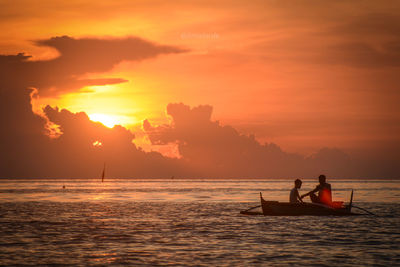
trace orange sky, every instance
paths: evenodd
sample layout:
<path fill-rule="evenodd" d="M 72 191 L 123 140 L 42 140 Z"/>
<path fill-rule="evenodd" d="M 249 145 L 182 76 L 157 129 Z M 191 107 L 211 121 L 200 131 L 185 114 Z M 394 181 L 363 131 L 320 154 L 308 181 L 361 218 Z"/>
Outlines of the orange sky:
<path fill-rule="evenodd" d="M 66 35 L 76 38 L 87 37 L 115 37 L 136 36 L 159 44 L 177 46 L 191 51 L 183 53 L 162 55 L 138 62 L 124 61 L 105 73 L 87 73 L 84 78 L 120 78 L 128 81 L 124 83 L 66 90 L 62 92 L 39 92 L 39 99 L 35 102 L 36 108 L 49 104 L 75 112 L 84 111 L 93 119 L 98 119 L 109 125 L 116 123 L 129 127 L 136 135 L 138 145 L 151 149 L 142 128 L 143 120 L 148 119 L 155 125 L 169 122 L 165 109 L 169 103 L 184 103 L 191 106 L 206 104 L 214 106 L 213 119 L 232 126 L 242 133 L 253 134 L 261 142 L 274 142 L 287 151 L 309 154 L 324 146 L 335 147 L 351 152 L 363 152 L 392 146 L 400 142 L 399 78 L 400 56 L 400 5 L 398 1 L 308 1 L 306 6 L 303 1 L 175 1 L 34 1 L 30 0 L 0 1 L 0 54 L 15 54 L 22 52 L 33 56 L 32 60 L 43 60 L 58 57 L 57 51 L 44 46 L 38 47 L 31 41 Z"/>

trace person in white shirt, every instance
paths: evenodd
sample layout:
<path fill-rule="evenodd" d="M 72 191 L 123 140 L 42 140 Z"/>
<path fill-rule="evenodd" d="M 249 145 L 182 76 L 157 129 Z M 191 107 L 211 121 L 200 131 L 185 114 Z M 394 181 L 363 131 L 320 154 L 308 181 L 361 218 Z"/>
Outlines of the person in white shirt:
<path fill-rule="evenodd" d="M 298 189 L 300 189 L 302 184 L 302 181 L 300 179 L 296 179 L 294 183 L 295 184 L 294 188 L 290 191 L 290 203 L 303 203 L 303 202 L 299 194 Z"/>

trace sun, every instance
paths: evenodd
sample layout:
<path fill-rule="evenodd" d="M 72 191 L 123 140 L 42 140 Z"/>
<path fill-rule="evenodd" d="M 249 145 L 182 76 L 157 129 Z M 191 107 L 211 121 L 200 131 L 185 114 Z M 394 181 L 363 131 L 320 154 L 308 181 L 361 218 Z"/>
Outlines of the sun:
<path fill-rule="evenodd" d="M 100 113 L 88 113 L 89 118 L 91 121 L 98 122 L 102 123 L 105 127 L 112 128 L 116 125 L 121 125 L 122 127 L 129 128 L 140 123 L 140 121 L 133 115 L 112 114 Z"/>
<path fill-rule="evenodd" d="M 117 116 L 103 114 L 97 113 L 93 113 L 95 114 L 90 114 L 88 115 L 90 119 L 91 120 L 93 121 L 102 123 L 104 125 L 109 128 L 113 128 L 115 125 L 120 124 L 121 124 L 117 117 Z"/>

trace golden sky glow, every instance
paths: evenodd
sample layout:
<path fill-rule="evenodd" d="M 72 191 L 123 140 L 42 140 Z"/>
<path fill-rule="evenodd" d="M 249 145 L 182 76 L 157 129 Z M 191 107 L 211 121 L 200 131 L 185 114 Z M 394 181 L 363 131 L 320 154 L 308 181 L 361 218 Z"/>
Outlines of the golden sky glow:
<path fill-rule="evenodd" d="M 394 0 L 382 5 L 371 0 L 358 4 L 343 1 L 330 3 L 314 1 L 306 8 L 301 1 L 269 1 L 265 2 L 229 1 L 208 2 L 187 1 L 172 3 L 161 1 L 95 1 L 39 1 L 20 0 L 16 1 L 1 1 L 0 22 L 0 54 L 16 54 L 22 51 L 33 56 L 32 60 L 56 58 L 59 54 L 52 48 L 36 45 L 31 41 L 64 35 L 75 37 L 113 37 L 136 36 L 158 43 L 186 48 L 189 52 L 178 54 L 162 55 L 143 61 L 123 61 L 107 72 L 86 74 L 84 78 L 122 78 L 128 82 L 101 86 L 89 86 L 70 92 L 42 94 L 35 103 L 40 106 L 56 106 L 75 112 L 84 111 L 94 121 L 98 121 L 109 127 L 120 124 L 136 132 L 136 145 L 149 146 L 141 129 L 143 120 L 148 119 L 157 125 L 169 122 L 164 110 L 169 103 L 184 103 L 191 106 L 208 104 L 214 107 L 213 119 L 233 126 L 242 133 L 254 134 L 259 142 L 275 142 L 286 150 L 309 154 L 319 148 L 327 145 L 353 151 L 388 145 L 399 140 L 397 132 L 400 113 L 398 107 L 399 96 L 396 83 L 399 65 L 386 59 L 369 62 L 374 57 L 358 58 L 358 52 L 366 46 L 365 54 L 371 51 L 384 52 L 386 42 L 399 41 L 392 31 L 383 32 L 368 25 L 382 13 L 386 19 L 399 13 L 399 6 Z"/>

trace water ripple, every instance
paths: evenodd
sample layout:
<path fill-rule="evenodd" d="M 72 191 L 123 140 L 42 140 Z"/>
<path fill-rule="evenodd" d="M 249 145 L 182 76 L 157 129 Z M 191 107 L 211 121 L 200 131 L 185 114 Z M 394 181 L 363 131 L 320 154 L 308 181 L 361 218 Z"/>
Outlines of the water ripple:
<path fill-rule="evenodd" d="M 92 188 L 85 183 L 75 184 L 77 193 L 54 193 L 54 183 L 44 189 L 29 189 L 29 185 L 18 183 L 22 188 L 2 185 L 4 196 L 0 196 L 0 265 L 72 265 L 76 266 L 99 265 L 109 265 L 152 266 L 156 265 L 191 266 L 285 266 L 289 265 L 320 266 L 400 266 L 400 207 L 397 201 L 366 201 L 365 195 L 360 205 L 379 216 L 336 217 L 332 216 L 322 217 L 269 217 L 240 215 L 239 211 L 257 205 L 258 192 L 250 190 L 255 184 L 236 183 L 200 183 L 206 188 L 198 189 L 199 184 L 183 184 L 187 189 L 165 189 L 143 188 L 134 192 L 142 197 L 139 201 L 125 188 L 102 189 Z M 287 197 L 280 181 L 275 189 L 266 194 L 270 199 Z M 122 196 L 125 200 L 107 195 L 94 199 L 93 194 L 100 191 Z M 139 195 L 147 190 L 157 191 L 157 195 Z M 379 189 L 383 184 L 374 183 Z"/>

